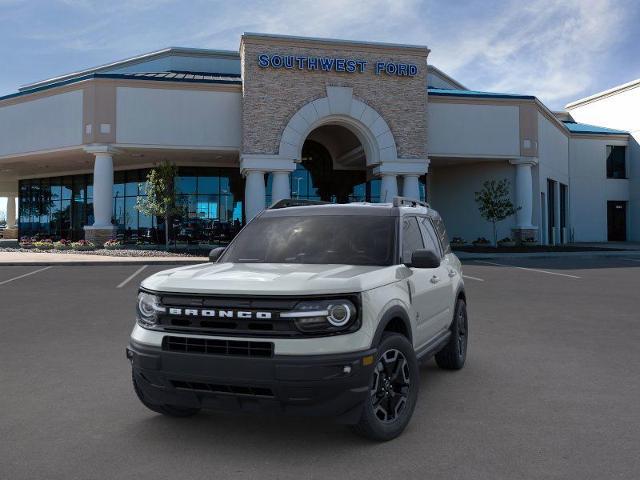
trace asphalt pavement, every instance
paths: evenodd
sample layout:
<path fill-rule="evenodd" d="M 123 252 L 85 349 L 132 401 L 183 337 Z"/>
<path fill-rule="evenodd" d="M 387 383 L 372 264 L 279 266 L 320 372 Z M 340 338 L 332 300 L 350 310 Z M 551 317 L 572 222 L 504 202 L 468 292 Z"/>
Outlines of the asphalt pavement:
<path fill-rule="evenodd" d="M 631 258 L 568 258 L 471 261 L 464 265 L 470 317 L 469 362 L 461 372 L 439 371 L 432 360 L 422 367 L 420 399 L 411 423 L 401 438 L 379 445 L 354 436 L 348 429 L 325 420 L 205 412 L 188 420 L 167 418 L 146 410 L 134 395 L 124 348 L 133 325 L 136 286 L 144 276 L 168 267 L 152 265 L 56 266 L 0 266 L 0 479 L 227 479 L 231 478 L 290 479 L 400 478 L 405 479 L 638 479 L 640 473 L 640 260 Z"/>

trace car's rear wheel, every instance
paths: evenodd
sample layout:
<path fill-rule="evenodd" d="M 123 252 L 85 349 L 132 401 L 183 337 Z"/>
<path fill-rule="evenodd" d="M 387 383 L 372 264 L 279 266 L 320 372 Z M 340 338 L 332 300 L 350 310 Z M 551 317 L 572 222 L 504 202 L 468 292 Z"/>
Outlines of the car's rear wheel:
<path fill-rule="evenodd" d="M 406 337 L 398 334 L 385 334 L 378 348 L 376 363 L 371 379 L 369 395 L 364 405 L 360 420 L 353 428 L 355 432 L 367 438 L 378 441 L 388 441 L 400 435 L 411 419 L 415 406 L 419 389 L 419 368 L 413 347 Z"/>
<path fill-rule="evenodd" d="M 445 347 L 435 355 L 435 359 L 438 366 L 443 369 L 452 370 L 458 370 L 463 368 L 466 360 L 468 337 L 468 321 L 465 301 L 461 297 L 457 301 L 453 320 L 450 328 L 451 334 L 449 341 Z"/>
<path fill-rule="evenodd" d="M 198 408 L 193 408 L 174 406 L 175 405 L 157 404 L 151 403 L 144 395 L 144 394 L 138 385 L 134 375 L 132 372 L 132 381 L 134 390 L 140 401 L 143 405 L 154 412 L 173 417 L 189 417 L 196 414 L 201 410 Z"/>

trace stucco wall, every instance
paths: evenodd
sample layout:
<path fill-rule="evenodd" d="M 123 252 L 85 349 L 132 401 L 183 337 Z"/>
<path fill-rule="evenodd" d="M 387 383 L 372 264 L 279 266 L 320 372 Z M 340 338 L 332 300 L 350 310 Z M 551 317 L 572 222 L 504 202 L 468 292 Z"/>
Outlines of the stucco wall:
<path fill-rule="evenodd" d="M 152 88 L 117 87 L 117 142 L 126 144 L 179 146 L 192 147 L 207 147 L 239 149 L 241 137 L 241 92 L 229 92 L 198 90 L 180 90 Z"/>
<path fill-rule="evenodd" d="M 333 44 L 298 42 L 294 39 L 275 42 L 271 39 L 244 38 L 241 48 L 243 75 L 243 131 L 242 152 L 248 154 L 277 154 L 282 133 L 290 118 L 302 107 L 313 100 L 327 96 L 326 86 L 344 86 L 353 88 L 353 97 L 364 102 L 379 113 L 388 124 L 395 140 L 399 158 L 426 159 L 426 78 L 427 72 L 426 51 L 420 55 L 413 50 L 407 50 L 403 48 L 376 50 L 355 43 Z M 330 71 L 314 71 L 280 68 L 261 68 L 258 64 L 258 55 L 262 53 L 287 55 L 360 59 L 369 62 L 364 73 L 349 73 Z M 374 64 L 378 61 L 411 63 L 418 65 L 418 73 L 414 77 L 379 75 L 374 74 Z"/>
<path fill-rule="evenodd" d="M 572 214 L 571 223 L 574 230 L 574 237 L 576 241 L 607 241 L 607 201 L 612 200 L 629 201 L 629 179 L 606 179 L 606 145 L 625 145 L 627 142 L 603 139 L 572 138 L 570 149 L 570 202 Z M 628 221 L 630 217 L 628 212 Z"/>
<path fill-rule="evenodd" d="M 81 90 L 77 90 L 55 95 L 48 96 L 30 101 L 0 106 L 0 156 L 54 149 L 78 145 L 82 143 L 83 94 Z"/>
<path fill-rule="evenodd" d="M 430 167 L 429 201 L 434 208 L 439 211 L 445 222 L 450 238 L 460 236 L 469 242 L 479 237 L 484 237 L 492 241 L 492 226 L 480 216 L 475 199 L 475 192 L 480 190 L 484 181 L 493 179 L 498 180 L 505 178 L 509 180 L 512 200 L 515 204 L 514 188 L 515 180 L 515 167 L 506 162 L 500 161 L 485 162 L 470 160 L 454 166 Z M 498 223 L 498 239 L 511 235 L 511 228 L 515 226 L 515 216 Z"/>
<path fill-rule="evenodd" d="M 517 106 L 485 105 L 478 104 L 446 103 L 430 101 L 427 116 L 428 121 L 427 140 L 430 155 L 466 155 L 505 156 L 520 157 L 519 137 L 519 110 Z"/>
<path fill-rule="evenodd" d="M 627 216 L 629 240 L 640 241 L 640 84 L 635 87 L 570 109 L 570 113 L 576 121 L 629 131 L 632 138 L 629 143 L 628 153 L 629 191 L 629 207 Z"/>

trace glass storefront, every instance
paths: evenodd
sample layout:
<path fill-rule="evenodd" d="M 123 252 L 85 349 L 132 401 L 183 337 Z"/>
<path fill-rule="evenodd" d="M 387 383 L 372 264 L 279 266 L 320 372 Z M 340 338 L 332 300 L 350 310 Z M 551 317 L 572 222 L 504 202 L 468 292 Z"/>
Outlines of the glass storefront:
<path fill-rule="evenodd" d="M 233 237 L 243 223 L 244 182 L 237 168 L 201 168 L 181 167 L 175 180 L 179 207 L 185 212 L 171 220 L 170 237 L 174 243 L 202 243 L 211 244 L 224 243 Z M 21 236 L 75 240 L 83 238 L 83 226 L 93 224 L 93 175 L 75 175 L 71 176 L 24 180 L 20 181 L 20 210 L 19 227 Z M 114 172 L 113 201 L 113 223 L 117 228 L 116 238 L 128 244 L 147 244 L 164 243 L 164 220 L 142 214 L 135 208 L 139 197 L 145 196 L 145 182 L 148 170 L 130 170 Z"/>

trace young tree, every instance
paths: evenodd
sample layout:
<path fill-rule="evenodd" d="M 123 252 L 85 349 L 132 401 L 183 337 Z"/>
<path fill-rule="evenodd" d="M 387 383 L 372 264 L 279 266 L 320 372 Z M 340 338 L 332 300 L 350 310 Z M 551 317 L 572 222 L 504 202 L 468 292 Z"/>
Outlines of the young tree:
<path fill-rule="evenodd" d="M 177 198 L 175 188 L 174 179 L 177 175 L 178 171 L 177 167 L 173 164 L 167 161 L 163 161 L 149 172 L 147 176 L 147 182 L 145 188 L 146 192 L 146 196 L 138 196 L 136 209 L 145 215 L 163 217 L 165 226 L 165 244 L 167 251 L 169 247 L 169 221 L 171 217 L 182 213 L 182 209 L 177 203 Z"/>
<path fill-rule="evenodd" d="M 484 219 L 492 223 L 494 246 L 497 245 L 497 231 L 496 224 L 501 221 L 515 214 L 521 207 L 515 207 L 510 199 L 509 183 L 507 179 L 498 181 L 492 180 L 484 182 L 481 191 L 475 193 L 475 200 L 478 205 L 479 212 Z"/>

